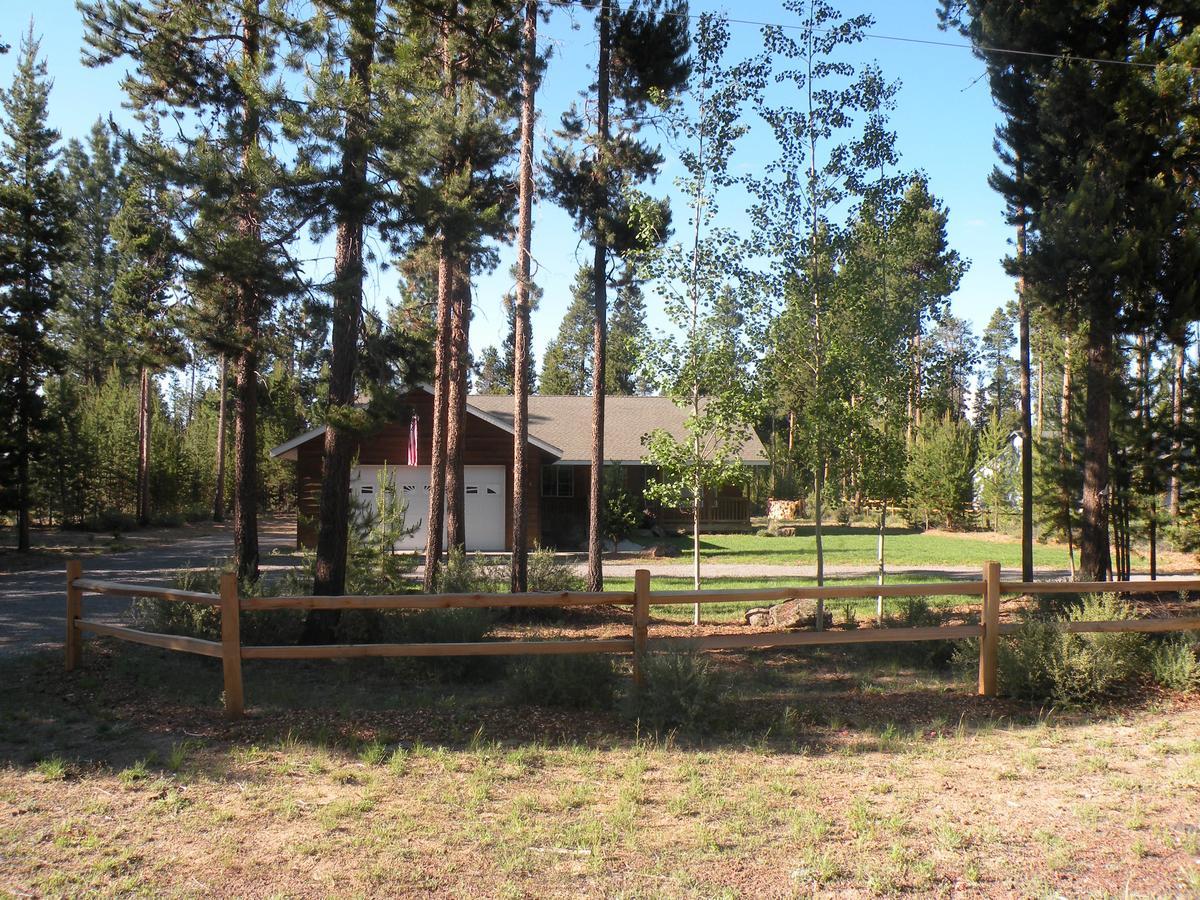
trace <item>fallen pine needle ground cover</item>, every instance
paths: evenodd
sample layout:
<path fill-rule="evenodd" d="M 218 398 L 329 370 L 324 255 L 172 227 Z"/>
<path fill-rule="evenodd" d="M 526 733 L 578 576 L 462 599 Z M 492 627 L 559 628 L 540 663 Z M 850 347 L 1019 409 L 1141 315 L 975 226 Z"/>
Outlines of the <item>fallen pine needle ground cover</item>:
<path fill-rule="evenodd" d="M 1056 710 L 972 696 L 969 672 L 906 666 L 882 650 L 776 651 L 712 656 L 728 687 L 721 723 L 696 733 L 654 732 L 617 710 L 556 710 L 513 701 L 502 662 L 453 683 L 414 665 L 380 660 L 246 665 L 248 719 L 229 724 L 221 716 L 219 662 L 101 641 L 88 643 L 83 670 L 67 676 L 58 654 L 29 654 L 0 660 L 0 889 L 10 895 L 301 896 L 345 895 L 775 897 L 802 895 L 1192 895 L 1200 893 L 1200 701 L 1144 688 L 1097 710 Z"/>

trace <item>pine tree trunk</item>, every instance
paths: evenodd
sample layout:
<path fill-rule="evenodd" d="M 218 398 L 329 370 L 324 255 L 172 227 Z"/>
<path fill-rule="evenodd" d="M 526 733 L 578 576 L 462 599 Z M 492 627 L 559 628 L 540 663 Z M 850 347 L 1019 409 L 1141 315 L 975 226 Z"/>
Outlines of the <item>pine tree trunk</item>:
<path fill-rule="evenodd" d="M 814 500 L 814 530 L 816 554 L 816 579 L 818 587 L 824 586 L 823 525 L 823 497 L 826 474 L 826 463 L 824 459 L 819 458 L 815 467 Z M 824 598 L 818 598 L 816 606 L 816 631 L 824 630 Z"/>
<path fill-rule="evenodd" d="M 510 588 L 515 594 L 528 589 L 528 566 L 526 492 L 529 470 L 527 450 L 528 436 L 528 395 L 530 391 L 528 364 L 530 337 L 530 290 L 532 205 L 535 188 L 533 177 L 534 128 L 536 117 L 535 95 L 537 86 L 537 30 L 538 0 L 526 0 L 523 27 L 523 56 L 519 175 L 517 283 L 514 316 L 513 383 L 514 403 L 514 436 L 512 500 L 512 540 Z"/>
<path fill-rule="evenodd" d="M 1022 581 L 1033 581 L 1033 449 L 1031 407 L 1030 334 L 1030 314 L 1024 275 L 1018 279 L 1020 410 L 1022 506 L 1021 537 Z M 1017 236 L 1017 252 L 1019 260 L 1024 261 L 1026 241 L 1025 228 L 1023 222 L 1018 225 Z"/>
<path fill-rule="evenodd" d="M 465 550 L 464 435 L 469 349 L 470 289 L 469 277 L 464 268 L 459 271 L 455 281 L 452 314 L 450 365 L 448 391 L 446 440 L 447 550 Z"/>
<path fill-rule="evenodd" d="M 29 392 L 27 373 L 29 365 L 25 348 L 17 344 L 17 394 L 16 401 L 18 424 L 18 432 L 16 436 L 17 452 L 17 546 L 18 552 L 28 552 L 31 547 L 31 502 L 30 479 L 31 428 L 28 408 Z"/>
<path fill-rule="evenodd" d="M 424 590 L 426 594 L 436 591 L 438 569 L 442 553 L 442 536 L 445 506 L 446 458 L 446 433 L 448 417 L 450 362 L 451 314 L 455 266 L 444 246 L 439 260 L 432 435 L 432 442 Z"/>
<path fill-rule="evenodd" d="M 587 588 L 590 592 L 603 590 L 602 537 L 606 349 L 607 339 L 607 246 L 603 228 L 595 227 L 593 273 L 594 287 L 592 443 L 589 494 L 589 519 Z M 609 138 L 610 42 L 612 9 L 609 0 L 600 0 L 598 25 L 599 39 L 597 74 L 597 107 L 598 157 L 606 157 Z M 598 224 L 608 206 L 606 175 L 600 171 L 596 185 L 595 216 Z M 602 160 L 600 168 L 608 163 Z"/>
<path fill-rule="evenodd" d="M 1073 515 L 1072 495 L 1065 477 L 1071 431 L 1072 398 L 1071 357 L 1071 336 L 1067 334 L 1064 344 L 1064 355 L 1062 389 L 1060 408 L 1060 430 L 1059 467 L 1064 517 L 1064 524 L 1068 547 L 1070 575 L 1073 580 L 1076 576 L 1074 540 L 1072 521 Z"/>
<path fill-rule="evenodd" d="M 236 367 L 234 412 L 235 418 L 234 449 L 234 539 L 236 570 L 240 580 L 255 582 L 258 578 L 259 551 L 257 529 L 257 449 L 256 434 L 257 412 L 257 353 L 252 347 L 257 338 L 256 330 L 248 337 L 252 344 L 239 351 Z"/>
<path fill-rule="evenodd" d="M 148 525 L 150 520 L 149 485 L 150 443 L 151 412 L 150 393 L 151 380 L 148 366 L 142 365 L 139 372 L 138 452 L 136 476 L 137 480 L 137 490 L 136 513 L 138 524 L 142 526 Z"/>
<path fill-rule="evenodd" d="M 1169 513 L 1172 519 L 1178 518 L 1180 508 L 1182 484 L 1181 471 L 1183 413 L 1184 376 L 1186 363 L 1186 332 L 1185 336 L 1175 348 L 1172 387 L 1172 451 L 1171 474 L 1169 493 Z"/>
<path fill-rule="evenodd" d="M 224 519 L 225 500 L 224 495 L 226 466 L 227 396 L 227 355 L 222 353 L 220 362 L 218 418 L 215 453 L 216 482 L 214 491 L 212 520 L 221 523 Z"/>
<path fill-rule="evenodd" d="M 256 284 L 244 283 L 237 286 L 236 311 L 240 345 L 236 367 L 235 395 L 234 548 L 236 572 L 240 580 L 254 582 L 259 578 L 259 550 L 257 524 L 257 349 L 261 303 Z M 261 237 L 261 198 L 249 187 L 242 199 L 238 227 L 241 237 L 251 245 L 257 245 Z M 259 2 L 255 0 L 249 7 L 249 13 L 243 20 L 243 63 L 249 71 L 256 71 L 259 64 Z M 242 156 L 243 172 L 249 172 L 258 140 L 260 117 L 256 107 L 257 99 L 246 98 L 243 105 L 244 146 Z"/>
<path fill-rule="evenodd" d="M 877 543 L 877 583 L 881 588 L 884 584 L 886 575 L 885 564 L 885 542 L 887 511 L 887 502 L 885 498 L 882 505 L 879 522 L 879 527 Z M 884 597 L 879 593 L 877 600 L 876 621 L 878 626 L 882 627 Z"/>
<path fill-rule="evenodd" d="M 344 426 L 343 418 L 356 404 L 355 371 L 359 349 L 364 275 L 364 232 L 369 209 L 367 185 L 371 119 L 371 69 L 373 64 L 377 0 L 356 0 L 346 12 L 350 25 L 348 60 L 348 83 L 355 96 L 345 115 L 343 152 L 338 180 L 338 208 L 334 265 L 331 357 L 329 366 L 327 423 L 325 432 L 314 584 L 315 595 L 344 595 L 347 575 L 351 468 L 356 435 Z M 306 638 L 312 642 L 330 641 L 340 613 L 334 610 L 313 610 L 306 619 Z"/>
<path fill-rule="evenodd" d="M 1109 526 L 1104 500 L 1110 485 L 1109 447 L 1110 439 L 1111 382 L 1113 363 L 1112 317 L 1098 308 L 1089 319 L 1086 342 L 1086 387 L 1085 414 L 1087 422 L 1083 453 L 1083 472 L 1084 476 L 1080 538 L 1080 575 L 1084 581 L 1103 581 L 1107 567 Z"/>
<path fill-rule="evenodd" d="M 1044 439 L 1044 390 L 1045 386 L 1044 381 L 1044 354 L 1040 354 L 1038 359 L 1037 366 L 1037 434 L 1039 440 Z"/>

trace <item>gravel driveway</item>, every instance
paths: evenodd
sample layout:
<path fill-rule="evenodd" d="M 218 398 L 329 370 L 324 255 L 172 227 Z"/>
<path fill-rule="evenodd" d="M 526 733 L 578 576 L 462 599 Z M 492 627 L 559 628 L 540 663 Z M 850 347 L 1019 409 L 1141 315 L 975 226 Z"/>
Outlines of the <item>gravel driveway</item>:
<path fill-rule="evenodd" d="M 209 565 L 214 559 L 230 557 L 232 550 L 232 527 L 228 524 L 220 526 L 210 525 L 137 533 L 128 536 L 124 539 L 135 547 L 115 553 L 81 553 L 85 575 L 102 579 L 160 584 L 169 583 L 180 569 Z M 65 565 L 67 554 L 61 564 L 40 559 L 27 568 L 18 567 L 0 573 L 0 654 L 62 645 L 63 640 L 65 596 Z M 129 607 L 130 599 L 89 594 L 84 597 L 85 617 L 121 623 Z M 287 550 L 294 546 L 294 524 L 285 520 L 270 520 L 263 523 L 260 535 L 260 551 L 264 559 L 274 549 Z"/>

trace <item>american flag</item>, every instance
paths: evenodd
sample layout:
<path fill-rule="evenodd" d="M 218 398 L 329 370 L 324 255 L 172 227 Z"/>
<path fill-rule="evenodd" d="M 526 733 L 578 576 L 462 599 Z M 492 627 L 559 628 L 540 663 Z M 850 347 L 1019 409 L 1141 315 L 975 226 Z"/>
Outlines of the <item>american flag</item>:
<path fill-rule="evenodd" d="M 418 424 L 419 420 L 417 415 L 414 413 L 410 420 L 410 426 L 408 438 L 407 455 L 407 466 L 414 467 L 418 465 L 418 442 L 419 428 Z"/>

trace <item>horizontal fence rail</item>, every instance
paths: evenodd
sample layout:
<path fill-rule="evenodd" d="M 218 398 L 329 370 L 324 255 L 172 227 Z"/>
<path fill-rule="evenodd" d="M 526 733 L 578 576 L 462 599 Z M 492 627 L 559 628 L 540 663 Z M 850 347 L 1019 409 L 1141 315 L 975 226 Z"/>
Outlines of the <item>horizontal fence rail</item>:
<path fill-rule="evenodd" d="M 992 697 L 996 693 L 998 638 L 1019 632 L 1020 624 L 999 622 L 1000 596 L 1110 592 L 1155 594 L 1200 590 L 1200 579 L 1143 580 L 1119 582 L 1002 582 L 998 562 L 985 563 L 981 578 L 937 583 L 777 588 L 748 590 L 652 591 L 649 570 L 636 570 L 633 592 L 569 592 L 506 594 L 459 593 L 432 595 L 240 597 L 235 575 L 222 574 L 219 594 L 85 578 L 79 560 L 66 564 L 66 669 L 72 670 L 81 664 L 81 635 L 86 632 L 165 649 L 218 658 L 222 660 L 225 711 L 232 718 L 244 714 L 242 659 L 310 659 L 632 653 L 634 684 L 643 684 L 641 661 L 645 652 L 682 649 L 721 650 L 979 639 L 979 694 Z M 240 615 L 243 611 L 301 610 L 416 610 L 482 608 L 577 608 L 632 605 L 632 630 L 628 638 L 421 643 L 249 646 L 241 642 Z M 936 596 L 978 597 L 981 603 L 979 624 L 905 628 L 872 627 L 841 631 L 815 630 L 786 630 L 649 638 L 650 606 L 704 603 L 758 603 L 802 599 L 814 600 Z M 83 618 L 84 593 L 153 598 L 220 608 L 220 641 L 149 632 Z M 1200 631 L 1200 616 L 1112 621 L 1054 623 L 1063 630 L 1074 633 Z"/>

